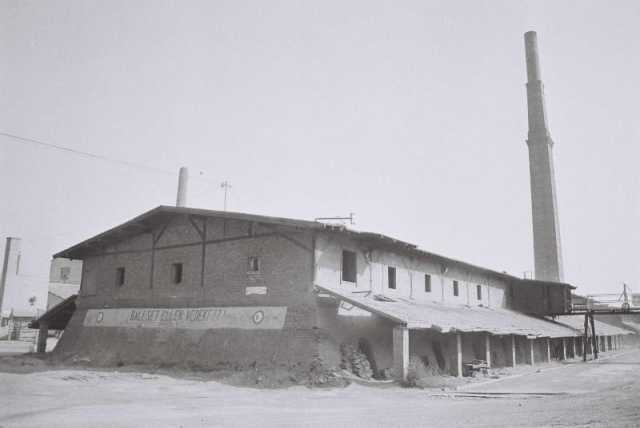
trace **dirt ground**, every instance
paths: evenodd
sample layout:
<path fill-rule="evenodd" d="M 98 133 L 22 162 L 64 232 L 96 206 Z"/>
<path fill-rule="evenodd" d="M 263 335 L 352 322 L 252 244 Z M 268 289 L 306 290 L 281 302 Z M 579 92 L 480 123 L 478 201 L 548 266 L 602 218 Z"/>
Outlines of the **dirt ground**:
<path fill-rule="evenodd" d="M 605 353 L 602 359 L 592 363 L 571 362 L 524 370 L 512 376 L 462 385 L 455 391 L 444 392 L 437 389 L 411 389 L 394 386 L 374 387 L 352 384 L 345 388 L 308 388 L 300 386 L 276 389 L 239 388 L 211 380 L 207 381 L 147 373 L 80 369 L 51 369 L 42 366 L 36 370 L 4 365 L 0 369 L 12 371 L 0 373 L 0 427 L 314 427 L 513 427 L 577 426 L 588 427 L 640 427 L 640 350 L 626 350 L 616 353 Z"/>

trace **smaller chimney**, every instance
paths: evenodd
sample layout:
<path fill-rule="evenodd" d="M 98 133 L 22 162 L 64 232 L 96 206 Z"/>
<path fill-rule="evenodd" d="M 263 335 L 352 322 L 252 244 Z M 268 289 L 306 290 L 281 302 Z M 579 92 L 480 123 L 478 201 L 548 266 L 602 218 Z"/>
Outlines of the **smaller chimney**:
<path fill-rule="evenodd" d="M 179 175 L 177 195 L 176 206 L 179 207 L 185 207 L 187 203 L 187 198 L 188 176 L 188 169 L 185 167 L 181 167 L 179 171 Z"/>

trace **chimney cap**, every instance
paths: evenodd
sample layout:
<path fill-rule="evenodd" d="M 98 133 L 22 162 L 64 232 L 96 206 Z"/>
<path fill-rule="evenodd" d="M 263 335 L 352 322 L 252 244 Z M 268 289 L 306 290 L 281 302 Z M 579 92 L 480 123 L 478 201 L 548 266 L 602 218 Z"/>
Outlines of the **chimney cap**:
<path fill-rule="evenodd" d="M 525 50 L 527 70 L 527 74 L 528 82 L 533 82 L 541 80 L 541 76 L 538 53 L 537 34 L 535 31 L 529 31 L 524 34 L 525 46 Z"/>

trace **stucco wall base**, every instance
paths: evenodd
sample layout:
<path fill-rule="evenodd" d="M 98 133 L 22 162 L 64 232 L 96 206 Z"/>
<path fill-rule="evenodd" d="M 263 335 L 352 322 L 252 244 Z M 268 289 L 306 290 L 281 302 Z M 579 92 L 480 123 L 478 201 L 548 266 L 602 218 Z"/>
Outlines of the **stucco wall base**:
<path fill-rule="evenodd" d="M 231 329 L 201 330 L 101 327 L 86 327 L 82 325 L 87 310 L 77 310 L 54 351 L 54 356 L 59 359 L 87 360 L 89 364 L 103 366 L 143 364 L 165 366 L 178 366 L 199 369 L 234 368 L 238 369 L 258 366 L 265 367 L 308 367 L 317 355 L 317 331 L 311 328 L 287 328 L 286 324 L 284 330 L 237 330 Z"/>

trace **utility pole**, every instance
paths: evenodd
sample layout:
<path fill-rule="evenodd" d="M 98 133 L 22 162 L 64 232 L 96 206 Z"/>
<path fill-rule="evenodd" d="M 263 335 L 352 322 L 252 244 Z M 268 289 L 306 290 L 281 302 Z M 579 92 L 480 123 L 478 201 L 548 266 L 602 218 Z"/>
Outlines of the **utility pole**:
<path fill-rule="evenodd" d="M 0 280 L 0 312 L 2 311 L 3 303 L 3 299 L 7 286 L 10 282 L 11 277 L 16 277 L 19 273 L 20 255 L 21 239 L 16 237 L 7 237 L 6 239 L 4 255 Z"/>
<path fill-rule="evenodd" d="M 227 204 L 228 194 L 233 186 L 226 180 L 221 183 L 220 187 L 224 189 L 224 206 L 223 204 L 224 209 L 222 210 L 226 211 L 227 209 Z"/>

